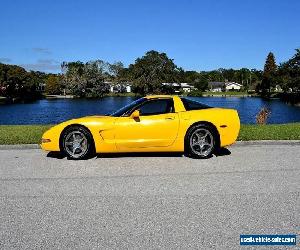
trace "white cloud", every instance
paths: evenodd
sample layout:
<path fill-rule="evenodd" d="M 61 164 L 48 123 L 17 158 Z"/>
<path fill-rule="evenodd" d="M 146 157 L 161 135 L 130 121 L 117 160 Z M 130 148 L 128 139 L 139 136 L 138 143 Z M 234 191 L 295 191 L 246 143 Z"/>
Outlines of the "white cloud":
<path fill-rule="evenodd" d="M 55 60 L 51 59 L 39 59 L 36 63 L 28 64 L 21 64 L 20 66 L 25 68 L 26 70 L 31 71 L 29 70 L 38 71 L 52 72 L 56 72 L 60 71 L 61 67 L 59 62 Z"/>
<path fill-rule="evenodd" d="M 0 58 L 0 62 L 4 63 L 8 63 L 12 61 L 10 58 Z"/>
<path fill-rule="evenodd" d="M 51 53 L 50 49 L 47 48 L 35 47 L 31 49 L 33 50 L 32 51 L 36 53 L 45 54 L 51 54 Z"/>

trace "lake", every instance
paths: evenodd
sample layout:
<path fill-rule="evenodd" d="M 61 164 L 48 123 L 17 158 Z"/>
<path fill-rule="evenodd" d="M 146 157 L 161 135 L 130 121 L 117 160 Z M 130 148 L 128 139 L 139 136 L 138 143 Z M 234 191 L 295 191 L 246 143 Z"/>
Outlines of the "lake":
<path fill-rule="evenodd" d="M 107 97 L 100 99 L 57 99 L 51 100 L 45 99 L 26 104 L 12 104 L 0 105 L 0 125 L 15 124 L 55 124 L 72 118 L 76 118 L 89 115 L 93 115 L 106 114 L 118 109 L 136 99 L 133 97 Z M 246 124 L 254 124 L 256 115 L 263 106 L 268 107 L 271 111 L 271 115 L 267 123 L 279 123 L 300 122 L 300 107 L 286 104 L 278 99 L 270 100 L 270 101 L 259 98 L 251 97 L 190 97 L 194 99 L 210 106 L 232 108 L 237 109 L 240 115 L 241 123 Z"/>

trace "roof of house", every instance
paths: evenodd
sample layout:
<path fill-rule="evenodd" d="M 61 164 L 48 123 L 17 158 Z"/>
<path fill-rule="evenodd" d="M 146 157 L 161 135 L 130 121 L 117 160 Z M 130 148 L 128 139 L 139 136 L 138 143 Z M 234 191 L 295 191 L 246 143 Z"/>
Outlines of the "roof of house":
<path fill-rule="evenodd" d="M 165 85 L 170 86 L 176 87 L 174 86 L 180 86 L 180 84 L 178 83 L 162 83 L 162 85 L 167 86 Z"/>
<path fill-rule="evenodd" d="M 162 85 L 166 85 L 176 87 L 193 87 L 188 83 L 162 83 Z"/>
<path fill-rule="evenodd" d="M 132 82 L 116 82 L 104 81 L 104 83 L 109 84 L 111 86 L 120 85 L 124 85 L 131 86 L 132 84 Z"/>
<path fill-rule="evenodd" d="M 219 88 L 221 88 L 225 86 L 236 85 L 241 87 L 244 86 L 240 84 L 235 82 L 210 82 L 208 83 L 210 87 Z"/>
<path fill-rule="evenodd" d="M 226 82 L 225 85 L 227 86 L 234 85 L 241 86 L 239 87 L 244 86 L 240 84 L 235 82 Z"/>
<path fill-rule="evenodd" d="M 193 87 L 188 83 L 180 83 L 181 85 L 181 87 Z"/>
<path fill-rule="evenodd" d="M 217 88 L 224 87 L 225 83 L 226 82 L 209 82 L 208 84 L 209 86 Z"/>

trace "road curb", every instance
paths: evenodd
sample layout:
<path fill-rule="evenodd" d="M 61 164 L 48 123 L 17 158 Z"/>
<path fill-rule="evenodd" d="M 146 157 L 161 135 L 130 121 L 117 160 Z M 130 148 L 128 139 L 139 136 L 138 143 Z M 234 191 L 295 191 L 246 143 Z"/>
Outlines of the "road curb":
<path fill-rule="evenodd" d="M 247 146 L 251 145 L 255 146 L 264 145 L 289 145 L 291 146 L 296 145 L 300 145 L 300 140 L 258 140 L 256 141 L 238 141 L 234 144 L 230 146 L 232 147 L 237 146 Z M 4 150 L 19 149 L 19 150 L 26 149 L 39 149 L 41 148 L 39 144 L 18 144 L 14 145 L 0 145 L 0 150 Z"/>
<path fill-rule="evenodd" d="M 23 149 L 39 149 L 41 148 L 39 144 L 18 144 L 14 145 L 0 145 L 0 150 L 5 150 L 18 149 L 22 150 Z"/>
<path fill-rule="evenodd" d="M 231 146 L 241 146 L 258 145 L 300 145 L 300 140 L 258 140 L 254 141 L 238 141 L 234 144 Z"/>

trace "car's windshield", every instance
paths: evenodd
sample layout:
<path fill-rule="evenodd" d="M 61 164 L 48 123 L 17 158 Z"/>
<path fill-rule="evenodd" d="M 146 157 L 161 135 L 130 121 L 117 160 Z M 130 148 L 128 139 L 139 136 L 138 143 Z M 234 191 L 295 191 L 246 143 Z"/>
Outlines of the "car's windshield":
<path fill-rule="evenodd" d="M 147 100 L 146 98 L 141 98 L 127 105 L 116 111 L 109 115 L 112 116 L 118 117 L 123 115 L 127 113 L 131 110 L 136 106 L 139 105 Z"/>

